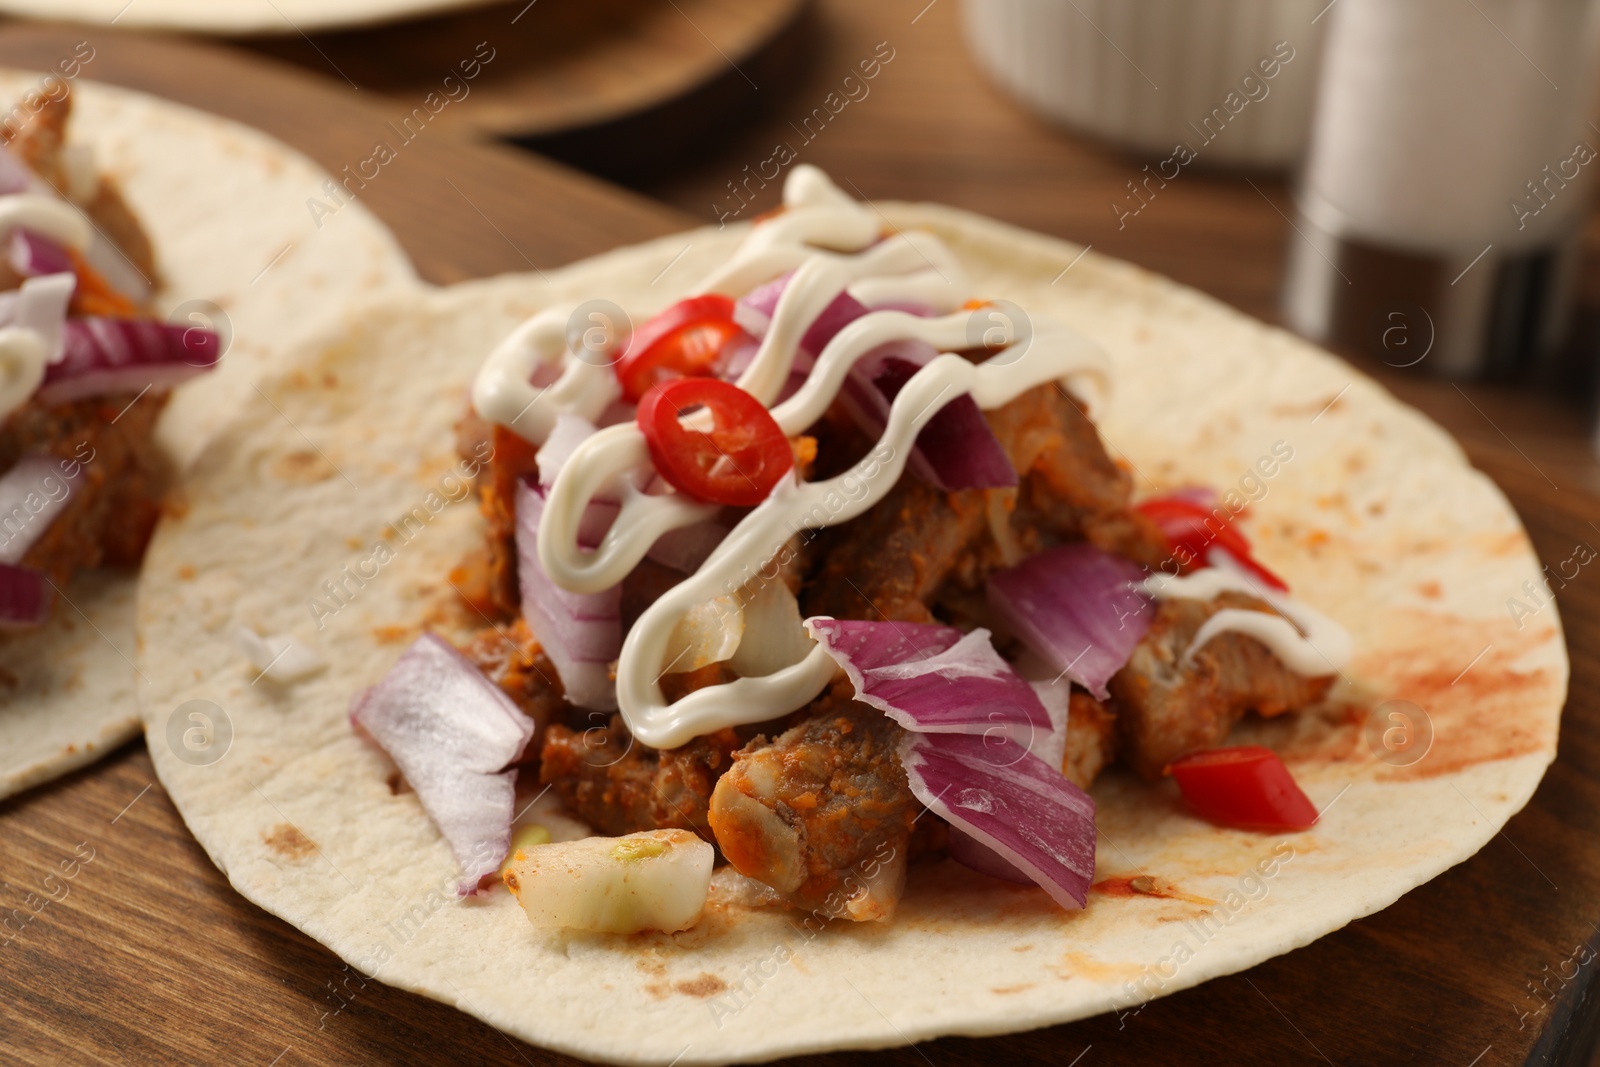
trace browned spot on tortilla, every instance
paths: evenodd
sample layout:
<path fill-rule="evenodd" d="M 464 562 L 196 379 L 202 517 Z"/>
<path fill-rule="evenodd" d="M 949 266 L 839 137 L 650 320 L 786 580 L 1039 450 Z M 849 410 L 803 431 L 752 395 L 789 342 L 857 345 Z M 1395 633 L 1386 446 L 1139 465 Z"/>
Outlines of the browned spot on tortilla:
<path fill-rule="evenodd" d="M 197 574 L 197 568 L 190 564 L 183 564 L 177 570 L 177 575 L 180 580 L 187 581 L 194 579 Z"/>
<path fill-rule="evenodd" d="M 272 475 L 280 480 L 296 484 L 310 484 L 326 480 L 336 473 L 330 462 L 314 450 L 302 449 L 286 453 L 273 460 L 269 469 Z"/>
<path fill-rule="evenodd" d="M 165 517 L 174 520 L 180 520 L 187 516 L 190 506 L 186 496 L 180 490 L 174 489 L 168 491 L 162 499 L 162 511 Z"/>
<path fill-rule="evenodd" d="M 334 389 L 338 387 L 339 381 L 337 375 L 329 371 L 325 371 L 322 375 L 322 383 L 326 389 Z"/>
<path fill-rule="evenodd" d="M 411 633 L 411 628 L 403 625 L 385 625 L 373 628 L 371 632 L 374 638 L 381 643 L 387 644 L 400 642 L 406 640 Z"/>
<path fill-rule="evenodd" d="M 639 958 L 636 962 L 636 966 L 645 973 L 660 977 L 665 975 L 667 968 L 666 963 L 657 956 L 651 955 Z"/>
<path fill-rule="evenodd" d="M 409 785 L 400 772 L 397 770 L 390 774 L 386 780 L 386 783 L 392 795 L 397 796 L 411 791 Z"/>
<path fill-rule="evenodd" d="M 995 994 L 1004 995 L 1019 993 L 1034 988 L 1035 983 L 1023 983 L 1023 984 L 1001 987 L 995 987 L 991 988 L 991 992 Z"/>
<path fill-rule="evenodd" d="M 297 861 L 306 859 L 317 851 L 317 846 L 294 826 L 288 823 L 280 823 L 262 835 L 263 840 L 270 850 L 284 858 Z"/>
<path fill-rule="evenodd" d="M 1012 947 L 1012 951 L 1019 952 L 1031 951 L 1034 947 L 1031 943 Z"/>
<path fill-rule="evenodd" d="M 1182 892 L 1174 883 L 1160 877 L 1148 875 L 1114 876 L 1093 884 L 1091 889 L 1104 895 L 1127 898 L 1139 896 L 1178 900 L 1205 906 L 1216 905 L 1216 900 Z"/>
<path fill-rule="evenodd" d="M 699 976 L 691 980 L 680 981 L 675 984 L 676 991 L 684 995 L 702 998 L 714 996 L 727 990 L 728 986 L 721 978 L 703 971 Z"/>
<path fill-rule="evenodd" d="M 1436 580 L 1430 580 L 1425 582 L 1419 583 L 1416 587 L 1417 592 L 1423 597 L 1427 599 L 1437 600 L 1441 598 L 1443 594 L 1442 585 Z"/>
<path fill-rule="evenodd" d="M 349 549 L 353 550 L 358 550 L 363 547 L 363 543 L 360 538 L 352 536 L 346 539 L 346 544 Z"/>

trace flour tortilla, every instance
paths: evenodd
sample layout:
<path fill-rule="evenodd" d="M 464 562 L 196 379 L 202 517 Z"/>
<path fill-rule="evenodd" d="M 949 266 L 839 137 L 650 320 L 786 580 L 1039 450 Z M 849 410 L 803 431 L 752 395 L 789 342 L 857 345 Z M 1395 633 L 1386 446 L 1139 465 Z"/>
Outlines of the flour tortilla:
<path fill-rule="evenodd" d="M 153 243 L 165 286 L 155 297 L 159 312 L 168 313 L 191 300 L 209 300 L 224 310 L 233 338 L 219 369 L 183 387 L 172 399 L 158 427 L 158 438 L 179 463 L 188 461 L 252 390 L 251 385 L 292 346 L 330 325 L 350 300 L 382 290 L 418 285 L 407 260 L 390 233 L 360 204 L 349 204 L 317 229 L 305 204 L 328 176 L 303 157 L 259 132 L 138 93 L 77 81 L 68 143 L 92 145 L 97 165 L 115 175 Z M 86 573 L 68 587 L 49 624 L 37 631 L 0 638 L 0 797 L 7 796 L 97 758 L 137 734 L 139 724 L 134 689 L 133 572 Z M 37 74 L 0 70 L 0 100 L 13 101 L 40 83 Z"/>
<path fill-rule="evenodd" d="M 1198 483 L 1229 489 L 1281 440 L 1294 449 L 1245 523 L 1265 562 L 1354 634 L 1356 652 L 1341 699 L 1415 701 L 1432 718 L 1432 749 L 1409 768 L 1339 717 L 1308 714 L 1238 732 L 1277 745 L 1324 816 L 1313 832 L 1280 836 L 1220 830 L 1187 815 L 1169 784 L 1151 788 L 1113 771 L 1094 786 L 1102 834 L 1096 879 L 1149 874 L 1176 899 L 1093 891 L 1086 911 L 1064 913 L 1040 891 L 992 881 L 951 863 L 913 865 L 901 910 L 889 924 L 837 924 L 810 938 L 794 914 L 715 905 L 692 932 L 622 939 L 538 933 L 508 894 L 457 903 L 451 854 L 411 793 L 392 793 L 387 760 L 352 732 L 345 715 L 350 695 L 375 681 L 425 626 L 455 635 L 474 625 L 445 576 L 483 534 L 471 501 L 445 505 L 318 629 L 308 603 L 347 566 L 368 572 L 384 526 L 424 503 L 453 466 L 452 427 L 483 354 L 528 313 L 554 302 L 606 297 L 642 316 L 669 303 L 730 252 L 744 230 L 702 230 L 602 256 L 537 279 L 510 276 L 371 307 L 354 330 L 309 347 L 197 464 L 187 514 L 163 526 L 150 553 L 139 605 L 146 728 L 157 739 L 185 701 L 211 700 L 230 718 L 233 749 L 211 767 L 189 766 L 153 742 L 156 770 L 199 841 L 243 895 L 309 933 L 366 974 L 457 1006 L 520 1038 L 577 1056 L 624 1063 L 713 1063 L 1022 1030 L 1104 1012 L 1249 967 L 1364 917 L 1474 853 L 1526 802 L 1553 756 L 1569 667 L 1553 605 L 1516 628 L 1505 606 L 1540 565 L 1510 505 L 1439 428 L 1330 355 L 1161 278 L 1068 245 L 939 206 L 882 205 L 896 225 L 933 227 L 967 263 L 980 292 L 1060 317 L 1100 341 L 1115 358 L 1118 385 L 1101 427 L 1112 451 L 1134 467 L 1141 491 Z M 335 666 L 294 686 L 259 685 L 227 635 L 236 624 L 298 636 Z"/>
<path fill-rule="evenodd" d="M 131 28 L 160 29 L 228 35 L 292 35 L 315 31 L 362 26 L 491 4 L 498 0 L 0 0 L 0 12 L 55 21 L 74 21 Z"/>

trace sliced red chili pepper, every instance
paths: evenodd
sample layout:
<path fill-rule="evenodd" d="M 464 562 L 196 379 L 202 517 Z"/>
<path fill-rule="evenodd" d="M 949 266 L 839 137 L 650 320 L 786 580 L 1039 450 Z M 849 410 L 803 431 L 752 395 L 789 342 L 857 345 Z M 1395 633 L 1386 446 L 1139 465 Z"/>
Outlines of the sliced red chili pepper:
<path fill-rule="evenodd" d="M 1221 548 L 1265 583 L 1281 591 L 1287 591 L 1288 585 L 1253 558 L 1249 543 L 1227 519 L 1218 517 L 1217 510 L 1187 499 L 1171 496 L 1148 499 L 1134 506 L 1135 510 L 1149 518 L 1160 528 L 1174 550 L 1181 549 L 1193 556 L 1196 566 L 1207 566 L 1207 553 L 1212 548 Z"/>
<path fill-rule="evenodd" d="M 711 378 L 680 378 L 655 384 L 642 398 L 635 415 L 658 471 L 673 487 L 702 500 L 730 506 L 753 506 L 762 502 L 793 465 L 793 454 L 787 439 L 766 408 L 750 394 L 728 382 Z M 714 426 L 708 434 L 686 426 L 679 420 L 684 411 L 701 406 L 709 411 Z"/>
<path fill-rule="evenodd" d="M 627 399 L 636 402 L 656 382 L 677 378 L 708 375 L 724 344 L 743 331 L 732 319 L 734 300 L 721 294 L 707 294 L 682 300 L 654 316 L 634 331 L 616 365 L 616 373 Z"/>
<path fill-rule="evenodd" d="M 1215 823 L 1253 829 L 1306 829 L 1314 824 L 1319 814 L 1276 753 L 1264 747 L 1251 745 L 1207 750 L 1186 755 L 1171 764 L 1170 769 L 1188 803 L 1203 817 Z"/>

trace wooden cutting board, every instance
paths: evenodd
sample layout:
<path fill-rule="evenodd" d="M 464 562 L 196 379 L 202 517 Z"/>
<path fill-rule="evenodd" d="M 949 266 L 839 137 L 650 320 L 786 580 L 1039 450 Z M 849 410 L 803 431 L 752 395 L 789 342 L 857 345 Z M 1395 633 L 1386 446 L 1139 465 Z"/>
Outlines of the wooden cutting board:
<path fill-rule="evenodd" d="M 1573 656 L 1573 700 L 1567 710 L 1559 759 L 1531 804 L 1483 852 L 1379 913 L 1284 957 L 1150 1004 L 1135 1016 L 1099 1018 L 1020 1035 L 980 1040 L 953 1038 L 883 1052 L 806 1057 L 804 1063 L 958 1066 L 1006 1062 L 1054 1065 L 1292 1063 L 1476 1065 L 1585 1062 L 1594 1038 L 1592 1011 L 1600 906 L 1592 901 L 1600 864 L 1600 581 L 1585 575 L 1558 594 Z M 32 915 L 20 934 L 0 949 L 0 1063 L 423 1064 L 551 1064 L 571 1061 L 513 1040 L 451 1008 L 359 978 L 316 942 L 237 897 L 190 836 L 158 783 L 142 745 L 135 743 L 97 767 L 0 804 L 0 915 Z M 419 138 L 365 191 L 368 205 L 392 226 L 426 278 L 443 283 L 500 271 L 542 268 L 681 227 L 684 216 L 525 155 L 456 139 L 441 129 Z M 238 51 L 98 32 L 90 75 L 240 119 L 288 141 L 334 171 L 363 155 L 389 114 L 340 85 L 276 68 Z M 1600 500 L 1546 482 L 1513 444 L 1473 444 L 1472 458 L 1507 490 L 1545 559 L 1564 560 L 1579 541 L 1600 545 Z M 59 29 L 13 28 L 0 31 L 0 64 L 48 68 L 83 35 Z M 1465 395 L 1496 420 L 1539 413 L 1471 388 Z M 1271 256 L 1271 249 L 1241 247 L 1234 253 L 1242 270 Z M 1458 422 L 1441 400 L 1435 414 Z"/>
<path fill-rule="evenodd" d="M 241 44 L 318 73 L 343 79 L 350 87 L 387 96 L 399 117 L 423 106 L 442 123 L 506 137 L 544 137 L 612 122 L 723 83 L 730 97 L 755 102 L 766 79 L 759 53 L 801 14 L 804 0 L 510 0 L 492 6 L 347 31 L 259 38 Z"/>

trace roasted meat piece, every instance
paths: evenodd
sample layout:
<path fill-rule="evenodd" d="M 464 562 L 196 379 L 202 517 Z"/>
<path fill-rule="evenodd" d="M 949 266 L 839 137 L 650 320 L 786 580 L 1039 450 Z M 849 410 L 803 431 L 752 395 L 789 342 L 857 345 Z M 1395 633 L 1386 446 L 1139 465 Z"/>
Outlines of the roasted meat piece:
<path fill-rule="evenodd" d="M 1061 770 L 1066 778 L 1081 788 L 1087 789 L 1102 770 L 1116 757 L 1116 715 L 1088 692 L 1075 689 L 1070 696 L 1065 756 Z"/>
<path fill-rule="evenodd" d="M 1147 519 L 1129 509 L 1130 478 L 1109 458 L 1093 424 L 1066 392 L 1050 384 L 1030 390 L 985 416 L 1022 480 L 1017 490 L 940 491 L 907 473 L 880 502 L 854 520 L 815 535 L 821 561 L 801 601 L 806 615 L 921 622 L 934 621 L 927 604 L 979 588 L 989 573 L 1051 544 L 1087 539 L 1101 547 L 1155 568 L 1169 556 L 1164 537 Z M 861 448 L 836 429 L 833 436 Z"/>
<path fill-rule="evenodd" d="M 528 747 L 528 756 L 538 755 L 542 733 L 551 724 L 566 721 L 575 711 L 566 700 L 555 668 L 540 648 L 524 620 L 520 617 L 504 627 L 487 627 L 477 633 L 461 650 L 491 681 L 500 686 L 535 723 L 535 733 Z"/>
<path fill-rule="evenodd" d="M 792 903 L 824 918 L 845 918 L 859 921 L 888 919 L 902 893 L 911 828 L 921 807 L 912 796 L 896 752 L 902 729 L 878 710 L 850 701 L 848 684 L 823 696 L 797 724 L 770 740 L 760 736 L 735 754 L 733 766 L 718 781 L 711 800 L 710 821 L 723 854 L 736 869 L 773 887 Z"/>
<path fill-rule="evenodd" d="M 1219 745 L 1246 710 L 1270 716 L 1320 701 L 1332 684 L 1332 677 L 1307 678 L 1285 667 L 1264 644 L 1240 633 L 1224 633 L 1209 641 L 1186 667 L 1179 665 L 1196 632 L 1212 614 L 1227 607 L 1271 612 L 1265 603 L 1243 594 L 1227 592 L 1209 601 L 1170 599 L 1161 602 L 1149 630 L 1133 652 L 1127 665 L 1112 678 L 1109 687 L 1116 703 L 1120 751 L 1134 770 L 1150 781 L 1158 778 L 1172 761 L 1189 752 Z"/>
<path fill-rule="evenodd" d="M 44 573 L 61 586 L 77 572 L 104 564 L 119 565 L 137 563 L 154 527 L 169 472 L 167 463 L 153 440 L 153 427 L 165 403 L 165 394 L 136 398 L 131 394 L 87 399 L 49 407 L 33 398 L 0 422 L 0 469 L 8 469 L 24 456 L 43 453 L 60 459 L 60 481 L 66 490 L 65 502 L 23 556 L 22 566 Z M 0 519 L 0 540 L 17 535 L 34 520 L 20 504 Z"/>
<path fill-rule="evenodd" d="M 28 112 L 20 124 L 7 124 L 2 129 L 10 149 L 59 195 L 78 204 L 100 232 L 112 243 L 153 290 L 160 283 L 152 245 L 139 220 L 127 204 L 116 182 L 108 176 L 78 172 L 88 168 L 74 168 L 69 160 L 66 130 L 72 111 L 72 94 L 42 98 L 37 111 L 18 107 L 17 113 Z M 98 313 L 99 308 L 79 313 Z"/>
<path fill-rule="evenodd" d="M 697 738 L 678 749 L 656 751 L 634 741 L 618 715 L 606 724 L 580 730 L 557 724 L 546 729 L 541 758 L 540 781 L 551 785 L 570 813 L 606 835 L 618 835 L 658 828 L 679 828 L 695 831 L 708 840 L 714 839 L 707 813 L 715 783 L 733 762 L 732 755 L 743 741 L 732 729 Z"/>

